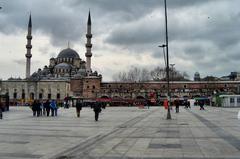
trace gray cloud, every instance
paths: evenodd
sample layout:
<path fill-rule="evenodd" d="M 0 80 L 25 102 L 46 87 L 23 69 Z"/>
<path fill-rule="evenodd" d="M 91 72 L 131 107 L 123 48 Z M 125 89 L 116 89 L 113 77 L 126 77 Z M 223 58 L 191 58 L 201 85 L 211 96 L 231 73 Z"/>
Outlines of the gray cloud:
<path fill-rule="evenodd" d="M 18 60 L 14 60 L 13 62 L 19 65 L 25 65 L 26 64 L 26 60 L 24 59 L 20 59 Z"/>

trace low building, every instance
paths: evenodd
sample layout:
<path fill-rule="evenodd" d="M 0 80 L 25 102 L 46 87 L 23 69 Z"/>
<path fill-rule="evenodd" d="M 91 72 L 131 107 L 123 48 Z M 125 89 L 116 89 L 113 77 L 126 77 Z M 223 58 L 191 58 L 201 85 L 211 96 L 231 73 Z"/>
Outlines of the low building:
<path fill-rule="evenodd" d="M 220 106 L 225 107 L 240 107 L 240 95 L 221 95 L 219 96 L 220 100 Z"/>

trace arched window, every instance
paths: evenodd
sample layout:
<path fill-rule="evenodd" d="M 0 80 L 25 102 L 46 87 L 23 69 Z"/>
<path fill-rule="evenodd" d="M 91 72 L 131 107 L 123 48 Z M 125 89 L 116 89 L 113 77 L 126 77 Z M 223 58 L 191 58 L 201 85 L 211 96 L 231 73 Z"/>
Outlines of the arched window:
<path fill-rule="evenodd" d="M 25 99 L 25 91 L 26 90 L 22 89 L 22 99 Z"/>
<path fill-rule="evenodd" d="M 57 93 L 57 99 L 60 99 L 60 93 Z"/>
<path fill-rule="evenodd" d="M 33 100 L 34 100 L 34 93 L 30 93 L 30 99 Z"/>
<path fill-rule="evenodd" d="M 51 93 L 48 94 L 48 99 L 51 99 Z"/>
<path fill-rule="evenodd" d="M 39 93 L 39 99 L 42 99 L 43 98 L 43 94 L 41 93 Z"/>
<path fill-rule="evenodd" d="M 13 94 L 13 98 L 16 99 L 17 97 L 17 92 L 14 92 Z"/>
<path fill-rule="evenodd" d="M 25 93 L 23 91 L 22 95 L 22 99 L 25 99 Z"/>

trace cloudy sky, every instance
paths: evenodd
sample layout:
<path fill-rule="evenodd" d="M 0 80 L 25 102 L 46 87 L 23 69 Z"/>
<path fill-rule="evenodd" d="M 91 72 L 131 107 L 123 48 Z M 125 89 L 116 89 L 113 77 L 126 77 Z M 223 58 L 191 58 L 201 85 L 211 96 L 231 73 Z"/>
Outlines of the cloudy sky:
<path fill-rule="evenodd" d="M 114 73 L 121 71 L 125 71 L 134 66 L 151 69 L 157 66 L 164 67 L 163 52 L 158 46 L 165 43 L 164 24 L 164 8 L 163 0 L 0 0 L 0 34 L 0 78 L 5 79 L 11 77 L 25 77 L 25 62 L 27 25 L 30 12 L 31 12 L 33 25 L 32 56 L 32 64 L 31 73 L 48 64 L 51 57 L 56 57 L 61 50 L 67 47 L 68 40 L 70 42 L 70 46 L 79 53 L 80 57 L 85 60 L 86 26 L 88 11 L 91 10 L 92 21 L 93 45 L 92 51 L 93 55 L 92 60 L 92 68 L 103 75 L 103 81 L 111 81 Z M 181 71 L 185 71 L 192 77 L 197 70 L 202 77 L 208 75 L 220 76 L 227 75 L 232 71 L 239 71 L 240 51 L 240 0 L 167 0 L 168 6 L 169 51 L 170 63 L 174 63 L 177 69 Z"/>

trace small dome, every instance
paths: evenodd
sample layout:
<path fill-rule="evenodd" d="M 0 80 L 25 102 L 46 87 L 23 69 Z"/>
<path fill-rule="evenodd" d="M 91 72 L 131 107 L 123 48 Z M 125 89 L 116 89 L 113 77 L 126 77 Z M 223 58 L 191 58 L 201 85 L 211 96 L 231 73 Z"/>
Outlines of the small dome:
<path fill-rule="evenodd" d="M 195 75 L 200 75 L 199 72 L 195 72 Z"/>
<path fill-rule="evenodd" d="M 65 63 L 61 63 L 57 65 L 53 68 L 58 69 L 70 69 L 71 67 L 69 64 Z"/>
<path fill-rule="evenodd" d="M 70 48 L 69 48 L 62 50 L 58 55 L 57 59 L 58 58 L 80 58 L 77 52 L 74 50 Z"/>

